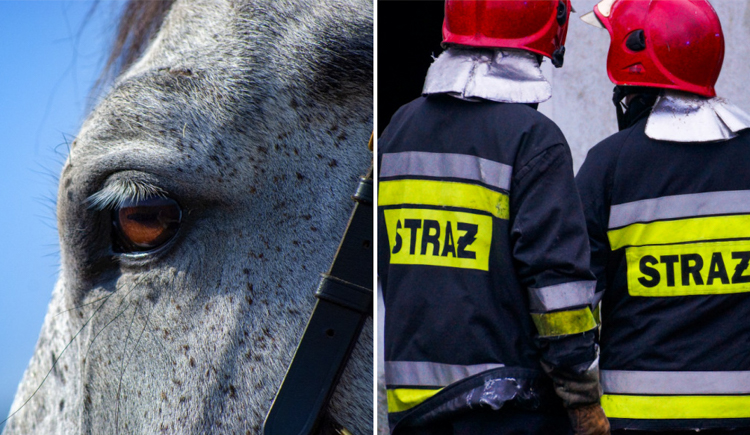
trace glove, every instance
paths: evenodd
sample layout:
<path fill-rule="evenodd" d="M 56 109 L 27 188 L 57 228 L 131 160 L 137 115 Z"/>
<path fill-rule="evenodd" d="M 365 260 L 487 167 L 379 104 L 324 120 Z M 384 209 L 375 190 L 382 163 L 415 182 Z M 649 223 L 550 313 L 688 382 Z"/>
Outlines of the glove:
<path fill-rule="evenodd" d="M 553 381 L 556 393 L 562 400 L 567 410 L 575 435 L 610 435 L 610 426 L 607 418 L 599 403 L 601 395 L 601 388 L 599 380 L 598 358 L 589 364 L 585 363 L 570 367 L 554 367 L 541 360 L 541 365 Z"/>
<path fill-rule="evenodd" d="M 572 409 L 568 409 L 568 413 L 575 435 L 610 435 L 610 426 L 602 408 L 598 403 L 595 403 L 578 408 Z"/>
<path fill-rule="evenodd" d="M 602 393 L 599 378 L 598 358 L 592 363 L 585 363 L 569 367 L 555 367 L 542 360 L 541 364 L 543 368 L 553 381 L 555 391 L 562 400 L 565 408 L 570 409 L 581 408 L 593 404 L 598 404 Z"/>

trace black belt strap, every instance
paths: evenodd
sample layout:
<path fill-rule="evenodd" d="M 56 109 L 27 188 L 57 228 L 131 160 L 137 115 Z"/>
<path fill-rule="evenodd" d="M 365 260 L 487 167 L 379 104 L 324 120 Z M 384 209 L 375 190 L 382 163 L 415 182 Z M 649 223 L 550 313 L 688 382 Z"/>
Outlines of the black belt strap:
<path fill-rule="evenodd" d="M 361 179 L 353 199 L 357 202 L 338 250 L 328 273 L 323 275 L 315 294 L 318 300 L 284 379 L 264 423 L 263 435 L 310 435 L 317 429 L 327 405 L 359 335 L 365 320 L 372 315 L 373 287 L 373 264 L 372 169 L 367 177 Z"/>

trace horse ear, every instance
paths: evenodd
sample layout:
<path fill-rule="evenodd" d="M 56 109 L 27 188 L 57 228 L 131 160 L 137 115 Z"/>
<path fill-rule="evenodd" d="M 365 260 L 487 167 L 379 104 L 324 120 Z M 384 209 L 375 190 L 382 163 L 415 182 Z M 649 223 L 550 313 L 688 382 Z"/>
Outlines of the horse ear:
<path fill-rule="evenodd" d="M 373 26 L 371 17 L 364 16 L 354 20 L 343 20 L 334 22 L 333 18 L 316 32 L 316 43 L 314 47 L 315 55 L 311 57 L 311 67 L 313 74 L 309 75 L 308 87 L 322 98 L 332 100 L 336 103 L 346 105 L 348 99 L 369 95 L 371 101 L 373 82 Z"/>

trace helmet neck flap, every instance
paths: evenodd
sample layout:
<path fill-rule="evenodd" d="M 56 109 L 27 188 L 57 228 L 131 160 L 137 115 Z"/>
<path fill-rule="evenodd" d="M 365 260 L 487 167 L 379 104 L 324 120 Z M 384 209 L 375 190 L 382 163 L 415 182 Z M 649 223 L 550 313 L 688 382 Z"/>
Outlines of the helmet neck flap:
<path fill-rule="evenodd" d="M 666 90 L 657 100 L 649 117 L 645 129 L 646 134 L 650 139 L 674 142 L 717 142 L 732 139 L 741 131 L 750 128 L 750 115 L 721 98 L 708 98 L 685 92 Z"/>
<path fill-rule="evenodd" d="M 462 99 L 472 101 L 485 100 L 509 103 L 538 103 L 548 100 L 551 96 L 551 86 L 542 73 L 540 66 L 540 57 L 528 51 L 507 49 L 483 49 L 464 47 L 449 47 L 433 62 L 428 71 L 422 95 L 447 94 Z"/>

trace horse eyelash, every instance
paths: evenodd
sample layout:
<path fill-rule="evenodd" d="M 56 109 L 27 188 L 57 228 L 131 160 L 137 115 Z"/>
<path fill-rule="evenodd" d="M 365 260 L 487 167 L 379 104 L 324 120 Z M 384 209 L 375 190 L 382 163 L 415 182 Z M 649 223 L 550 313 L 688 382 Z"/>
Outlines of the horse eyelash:
<path fill-rule="evenodd" d="M 90 209 L 101 211 L 108 209 L 115 209 L 130 201 L 136 202 L 153 197 L 166 197 L 166 192 L 162 189 L 154 185 L 138 180 L 117 180 L 108 184 L 104 188 L 88 197 L 87 201 Z"/>

